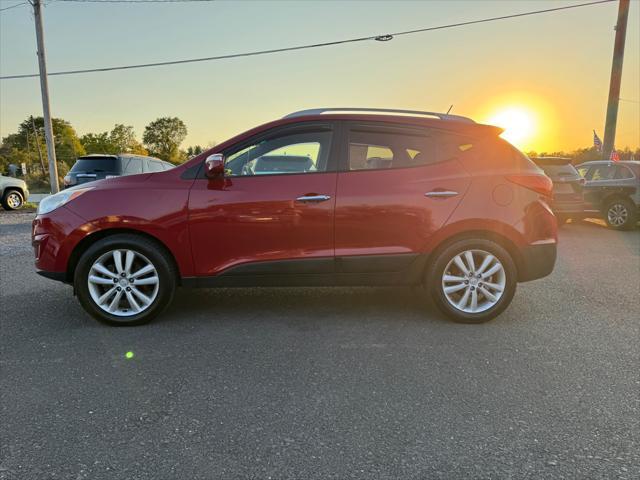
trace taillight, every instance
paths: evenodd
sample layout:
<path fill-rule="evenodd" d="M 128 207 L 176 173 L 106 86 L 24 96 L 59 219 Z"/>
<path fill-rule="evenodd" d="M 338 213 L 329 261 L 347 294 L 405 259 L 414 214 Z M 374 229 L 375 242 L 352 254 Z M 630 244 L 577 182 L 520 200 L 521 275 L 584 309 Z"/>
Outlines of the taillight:
<path fill-rule="evenodd" d="M 547 176 L 535 174 L 533 175 L 512 175 L 505 177 L 511 182 L 531 190 L 548 197 L 552 197 L 553 182 Z"/>

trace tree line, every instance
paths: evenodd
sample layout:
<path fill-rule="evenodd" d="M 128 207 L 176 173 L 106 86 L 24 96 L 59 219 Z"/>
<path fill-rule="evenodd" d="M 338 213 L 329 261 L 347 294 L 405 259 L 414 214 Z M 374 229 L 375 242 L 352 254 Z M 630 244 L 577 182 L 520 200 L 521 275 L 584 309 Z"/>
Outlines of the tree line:
<path fill-rule="evenodd" d="M 197 145 L 181 149 L 182 144 L 187 135 L 187 128 L 184 122 L 176 117 L 162 117 L 150 122 L 145 128 L 140 142 L 137 138 L 132 126 L 117 124 L 109 131 L 85 134 L 79 137 L 70 122 L 59 118 L 52 118 L 54 139 L 60 180 L 65 176 L 79 156 L 90 154 L 112 154 L 129 153 L 154 156 L 175 164 L 181 163 L 208 148 Z M 19 124 L 17 132 L 4 137 L 0 146 L 0 173 L 7 172 L 10 163 L 19 167 L 25 164 L 27 168 L 27 179 L 36 186 L 40 183 L 44 189 L 48 183 L 48 165 L 45 141 L 43 118 L 30 116 Z M 572 151 L 540 152 L 526 152 L 529 157 L 546 156 L 569 157 L 573 164 L 602 159 L 604 154 L 592 147 Z M 626 148 L 618 151 L 621 160 L 640 159 L 640 148 L 633 150 Z"/>
<path fill-rule="evenodd" d="M 175 164 L 181 163 L 205 149 L 199 145 L 191 146 L 185 149 L 180 148 L 187 135 L 187 128 L 184 122 L 176 117 L 161 117 L 151 122 L 145 127 L 141 141 L 138 140 L 132 126 L 117 123 L 109 132 L 89 133 L 79 136 L 69 121 L 58 118 L 52 118 L 54 141 L 59 176 L 64 178 L 79 156 L 90 154 L 112 154 L 129 153 L 154 156 Z M 30 116 L 20 123 L 16 132 L 3 137 L 0 147 L 0 172 L 7 172 L 9 164 L 26 165 L 29 179 L 37 183 L 41 181 L 46 184 L 48 176 L 48 165 L 44 131 L 44 118 Z"/>

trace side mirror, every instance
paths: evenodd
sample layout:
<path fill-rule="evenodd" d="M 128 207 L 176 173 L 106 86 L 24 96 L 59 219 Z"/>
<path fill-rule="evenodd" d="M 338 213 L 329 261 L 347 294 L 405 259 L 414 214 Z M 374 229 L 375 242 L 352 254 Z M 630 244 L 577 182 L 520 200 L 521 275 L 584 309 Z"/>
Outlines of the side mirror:
<path fill-rule="evenodd" d="M 225 160 L 223 154 L 213 154 L 207 157 L 205 161 L 205 173 L 208 178 L 216 178 L 224 174 L 224 168 Z"/>

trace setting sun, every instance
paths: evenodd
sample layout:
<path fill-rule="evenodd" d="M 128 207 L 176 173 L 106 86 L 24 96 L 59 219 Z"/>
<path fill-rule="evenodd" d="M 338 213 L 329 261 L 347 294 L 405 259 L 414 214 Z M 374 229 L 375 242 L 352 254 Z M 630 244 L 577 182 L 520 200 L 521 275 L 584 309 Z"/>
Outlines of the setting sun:
<path fill-rule="evenodd" d="M 498 111 L 489 117 L 487 123 L 501 127 L 505 129 L 502 137 L 519 148 L 526 148 L 536 133 L 537 127 L 536 115 L 531 111 L 523 107 L 518 107 L 514 106 L 505 108 Z"/>

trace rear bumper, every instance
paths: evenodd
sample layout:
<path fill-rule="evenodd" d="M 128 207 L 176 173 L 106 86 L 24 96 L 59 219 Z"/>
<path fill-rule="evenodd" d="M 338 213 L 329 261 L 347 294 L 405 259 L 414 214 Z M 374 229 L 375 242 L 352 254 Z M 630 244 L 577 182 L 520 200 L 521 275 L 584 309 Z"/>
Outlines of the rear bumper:
<path fill-rule="evenodd" d="M 541 278 L 550 274 L 554 268 L 557 255 L 557 244 L 555 240 L 550 240 L 529 245 L 521 249 L 521 263 L 519 271 L 519 282 L 525 282 Z"/>

